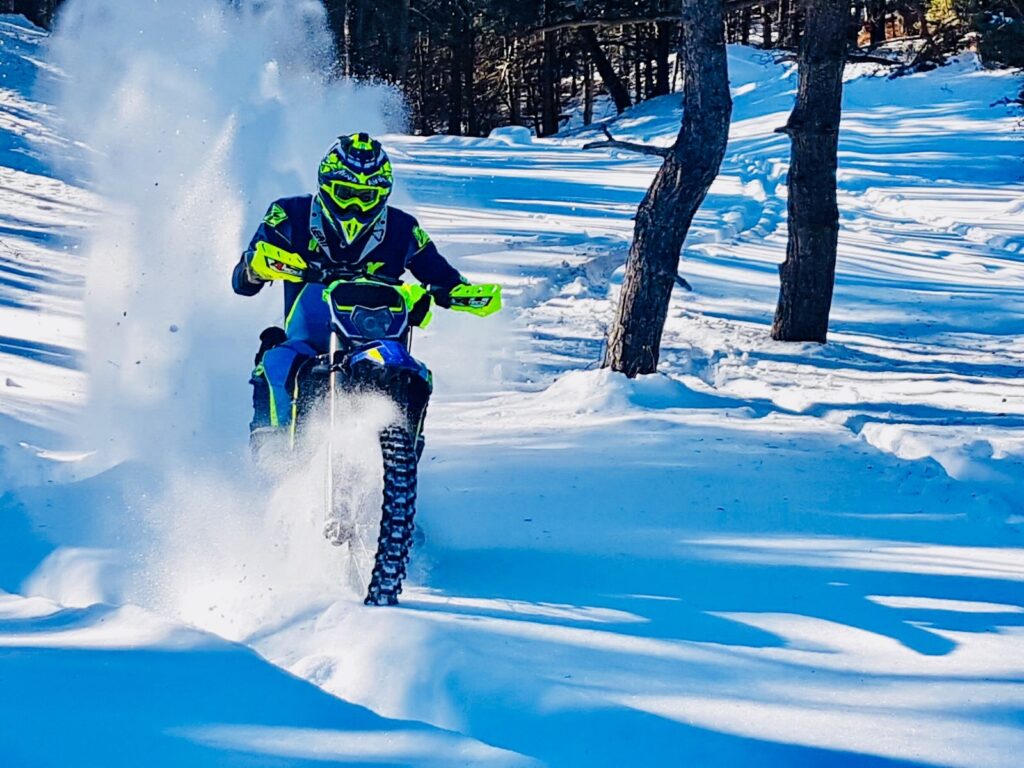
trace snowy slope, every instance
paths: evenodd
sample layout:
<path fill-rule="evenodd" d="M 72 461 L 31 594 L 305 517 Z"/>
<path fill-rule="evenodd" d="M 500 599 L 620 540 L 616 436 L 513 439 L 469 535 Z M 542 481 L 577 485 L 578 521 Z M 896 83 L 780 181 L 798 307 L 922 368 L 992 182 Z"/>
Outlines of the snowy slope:
<path fill-rule="evenodd" d="M 832 341 L 826 347 L 774 344 L 767 338 L 785 243 L 785 140 L 778 135 L 796 86 L 793 69 L 747 48 L 729 51 L 735 110 L 729 155 L 688 243 L 681 269 L 696 290 L 673 297 L 661 374 L 632 382 L 592 369 L 611 310 L 636 206 L 657 166 L 629 154 L 580 150 L 586 133 L 520 145 L 505 139 L 388 136 L 404 200 L 466 275 L 507 285 L 510 310 L 488 321 L 443 315 L 414 344 L 438 378 L 419 493 L 425 540 L 401 609 L 365 610 L 344 583 L 339 556 L 321 541 L 308 477 L 276 489 L 254 484 L 245 471 L 245 375 L 254 336 L 277 302 L 246 303 L 227 292 L 224 276 L 268 195 L 299 191 L 327 123 L 291 128 L 283 117 L 296 90 L 351 118 L 349 97 L 265 66 L 267 35 L 251 20 L 226 32 L 149 11 L 123 22 L 152 34 L 192 34 L 188 48 L 131 41 L 86 61 L 58 45 L 59 63 L 107 73 L 132 98 L 116 103 L 97 91 L 55 101 L 65 117 L 96 101 L 92 192 L 47 154 L 54 108 L 34 99 L 25 76 L 6 78 L 3 229 L 12 254 L 0 262 L 1 398 L 0 588 L 15 593 L 0 603 L 0 750 L 30 765 L 135 763 L 159 750 L 170 764 L 301 764 L 304 759 L 422 764 L 534 761 L 552 765 L 1016 765 L 1024 687 L 1024 558 L 1022 554 L 1024 227 L 1021 146 L 1013 113 L 991 104 L 1017 87 L 1010 74 L 979 70 L 970 58 L 926 75 L 884 82 L 850 69 L 841 142 L 840 203 L 843 217 Z M 669 142 L 679 122 L 672 98 L 641 105 L 614 122 L 616 136 Z M 139 236 L 162 226 L 152 208 L 220 224 L 215 249 L 198 254 L 170 227 L 139 249 Z M 25 73 L 47 60 L 34 31 L 5 20 L 3 69 Z M 116 731 L 80 720 L 66 745 L 49 746 L 42 735 L 48 716 L 76 722 L 80 698 Z M 154 162 L 147 175 L 102 159 L 124 144 Z M 183 260 L 193 281 L 152 278 Z M 271 177 L 248 175 L 254 152 L 272 165 Z M 379 109 L 365 111 L 375 130 L 390 124 Z M 185 117 L 152 110 L 173 97 Z M 97 279 L 97 253 L 119 268 Z M 213 74 L 231 61 L 235 86 Z M 77 406 L 99 384 L 89 414 Z M 195 285 L 209 268 L 222 283 Z"/>

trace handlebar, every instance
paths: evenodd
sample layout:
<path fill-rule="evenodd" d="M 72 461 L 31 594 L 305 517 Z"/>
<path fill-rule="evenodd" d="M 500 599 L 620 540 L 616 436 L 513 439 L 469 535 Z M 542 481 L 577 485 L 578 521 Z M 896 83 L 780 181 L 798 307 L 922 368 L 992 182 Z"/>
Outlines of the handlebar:
<path fill-rule="evenodd" d="M 459 284 L 449 289 L 408 283 L 396 278 L 335 267 L 326 268 L 308 267 L 304 276 L 305 281 L 325 284 L 325 298 L 337 283 L 363 281 L 394 287 L 402 294 L 410 311 L 416 309 L 429 319 L 431 302 L 443 308 L 485 316 L 498 312 L 502 308 L 501 286 L 496 284 Z M 424 326 L 430 320 L 425 318 Z"/>
<path fill-rule="evenodd" d="M 402 280 L 382 275 L 376 275 L 365 272 L 337 267 L 320 268 L 313 266 L 308 266 L 305 271 L 304 277 L 305 281 L 319 283 L 327 285 L 340 281 L 353 281 L 359 279 L 367 279 L 387 285 L 397 286 L 403 284 Z"/>

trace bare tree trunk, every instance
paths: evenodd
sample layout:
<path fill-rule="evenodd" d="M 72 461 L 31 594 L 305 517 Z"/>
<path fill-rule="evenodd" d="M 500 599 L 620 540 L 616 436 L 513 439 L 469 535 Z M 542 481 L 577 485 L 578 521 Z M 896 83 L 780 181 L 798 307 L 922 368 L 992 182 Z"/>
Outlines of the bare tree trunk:
<path fill-rule="evenodd" d="M 886 12 L 886 5 L 885 0 L 870 0 L 866 4 L 867 18 L 870 34 L 870 47 L 873 48 L 882 44 L 886 38 L 885 22 Z"/>
<path fill-rule="evenodd" d="M 522 125 L 521 108 L 521 94 L 520 85 L 521 77 L 519 69 L 519 54 L 516 38 L 506 41 L 506 74 L 510 124 L 515 125 Z"/>
<path fill-rule="evenodd" d="M 670 66 L 669 59 L 673 44 L 673 39 L 676 27 L 674 23 L 661 21 L 656 23 L 656 35 L 654 44 L 656 63 L 654 96 L 667 95 L 670 91 Z"/>
<path fill-rule="evenodd" d="M 458 43 L 461 36 L 453 32 L 452 37 L 452 43 L 449 47 L 449 73 L 447 95 L 447 134 L 452 135 L 463 135 L 462 125 L 464 112 L 462 75 L 464 71 L 461 61 L 461 47 Z"/>
<path fill-rule="evenodd" d="M 349 72 L 346 33 L 347 0 L 326 0 L 325 4 L 328 25 L 334 42 L 336 62 L 335 67 L 335 74 L 348 76 Z"/>
<path fill-rule="evenodd" d="M 772 15 L 769 4 L 765 3 L 761 8 L 762 18 L 762 47 L 765 49 L 771 49 L 773 44 L 772 33 Z"/>
<path fill-rule="evenodd" d="M 398 0 L 397 18 L 393 44 L 394 56 L 394 72 L 395 82 L 401 83 L 405 80 L 408 70 L 411 55 L 410 28 L 409 20 L 410 10 L 410 0 Z"/>
<path fill-rule="evenodd" d="M 788 236 L 786 260 L 780 267 L 781 289 L 772 332 L 774 340 L 826 342 L 834 282 L 839 224 L 836 187 L 838 133 L 841 115 L 842 75 L 848 51 L 849 0 L 801 0 L 806 14 L 798 57 L 799 87 L 795 106 L 783 131 L 789 135 L 792 143 L 791 164 L 788 177 Z"/>
<path fill-rule="evenodd" d="M 858 39 L 862 22 L 864 4 L 862 0 L 852 0 L 851 7 L 851 12 L 848 27 L 849 44 L 851 49 L 858 47 Z"/>
<path fill-rule="evenodd" d="M 589 59 L 584 62 L 583 79 L 584 101 L 583 124 L 588 127 L 593 121 L 593 83 L 592 66 Z"/>
<path fill-rule="evenodd" d="M 654 94 L 655 85 L 654 82 L 654 58 L 656 54 L 654 50 L 653 39 L 648 37 L 643 48 L 644 53 L 643 58 L 643 99 L 651 98 Z"/>
<path fill-rule="evenodd" d="M 778 13 L 778 39 L 779 47 L 784 48 L 789 46 L 790 42 L 790 17 L 791 13 L 790 8 L 791 4 L 791 0 L 779 0 Z"/>
<path fill-rule="evenodd" d="M 557 93 L 557 75 L 556 71 L 557 57 L 557 32 L 545 32 L 543 36 L 543 52 L 541 82 L 541 119 L 542 135 L 551 135 L 558 132 L 559 104 Z"/>
<path fill-rule="evenodd" d="M 464 100 L 466 105 L 467 119 L 467 135 L 474 136 L 480 133 L 477 105 L 475 95 L 475 47 L 476 43 L 473 17 L 467 13 L 463 19 L 462 51 L 463 83 L 465 91 Z"/>
<path fill-rule="evenodd" d="M 617 112 L 622 112 L 632 106 L 632 101 L 626 87 L 601 47 L 593 27 L 582 27 L 579 31 L 580 37 L 583 42 L 601 77 L 605 87 L 615 103 Z"/>
<path fill-rule="evenodd" d="M 642 102 L 644 98 L 642 87 L 641 72 L 640 55 L 641 45 L 638 32 L 634 28 L 633 35 L 633 72 L 634 98 L 636 103 Z"/>
<path fill-rule="evenodd" d="M 681 57 L 684 61 L 684 111 L 682 125 L 673 148 L 664 161 L 637 212 L 634 234 L 615 318 L 609 328 L 606 353 L 602 365 L 631 377 L 656 371 L 660 353 L 660 343 L 683 243 L 694 216 L 718 171 L 725 152 L 732 106 L 729 88 L 724 33 L 722 0 L 681 0 L 683 39 Z"/>

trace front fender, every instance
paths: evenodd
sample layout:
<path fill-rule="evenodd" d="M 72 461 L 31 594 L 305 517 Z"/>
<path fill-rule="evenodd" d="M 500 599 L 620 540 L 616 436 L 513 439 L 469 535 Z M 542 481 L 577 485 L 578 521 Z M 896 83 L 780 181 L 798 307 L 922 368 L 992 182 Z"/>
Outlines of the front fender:
<path fill-rule="evenodd" d="M 402 374 L 412 380 L 419 380 L 426 385 L 428 395 L 432 389 L 432 374 L 426 366 L 411 355 L 403 344 L 394 340 L 380 340 L 360 347 L 349 354 L 345 366 L 355 374 L 364 373 L 374 380 L 388 380 L 394 378 L 403 378 Z"/>

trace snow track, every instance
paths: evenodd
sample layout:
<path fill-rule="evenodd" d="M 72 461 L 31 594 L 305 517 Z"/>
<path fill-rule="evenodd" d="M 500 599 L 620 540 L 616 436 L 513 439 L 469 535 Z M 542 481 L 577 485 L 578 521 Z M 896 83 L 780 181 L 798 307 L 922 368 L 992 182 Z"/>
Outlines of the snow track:
<path fill-rule="evenodd" d="M 776 345 L 767 338 L 785 244 L 786 140 L 771 131 L 784 123 L 795 84 L 794 70 L 750 49 L 730 49 L 735 109 L 729 156 L 687 243 L 681 270 L 695 291 L 674 294 L 660 375 L 629 381 L 592 368 L 598 357 L 632 231 L 632 215 L 657 166 L 647 158 L 579 148 L 594 131 L 539 142 L 389 135 L 403 199 L 465 275 L 506 285 L 509 310 L 486 321 L 442 313 L 414 345 L 437 376 L 420 473 L 418 517 L 427 545 L 414 551 L 401 609 L 368 609 L 344 586 L 338 553 L 321 539 L 312 478 L 294 477 L 278 489 L 255 482 L 244 470 L 245 378 L 252 339 L 274 308 L 227 296 L 225 270 L 268 195 L 297 191 L 235 173 L 234 154 L 275 146 L 270 180 L 287 187 L 323 142 L 287 129 L 288 68 L 259 70 L 272 47 L 254 19 L 246 20 L 250 58 L 234 59 L 215 25 L 201 28 L 180 95 L 206 123 L 176 125 L 182 137 L 139 135 L 137 150 L 167 144 L 168 158 L 205 157 L 192 182 L 220 192 L 171 209 L 222 221 L 226 254 L 183 256 L 191 266 L 217 264 L 219 293 L 178 279 L 162 286 L 135 272 L 96 293 L 95 271 L 76 246 L 119 242 L 94 214 L 111 202 L 54 161 L 54 110 L 30 94 L 28 76 L 56 77 L 33 29 L 6 16 L 0 25 L 5 80 L 0 197 L 0 589 L 0 626 L 0 753 L 30 765 L 391 764 L 1013 766 L 1024 744 L 1019 727 L 1024 700 L 1024 566 L 1020 538 L 1024 489 L 1024 216 L 1017 117 L 994 102 L 1017 86 L 1010 74 L 980 70 L 971 57 L 928 74 L 884 82 L 851 67 L 841 136 L 840 259 L 830 345 Z M 86 373 L 100 363 L 113 386 L 146 384 L 146 375 L 169 373 L 181 392 L 130 389 L 133 413 L 168 419 L 158 430 L 99 405 L 116 444 L 80 440 Z M 679 126 L 675 98 L 644 103 L 613 122 L 616 137 L 665 143 Z M 128 178 L 138 199 L 177 206 L 176 168 L 154 163 L 158 178 Z M 185 239 L 165 249 L 114 257 L 114 266 L 165 269 Z M 121 320 L 169 342 L 158 359 L 131 337 L 96 333 Z M 201 93 L 224 60 L 247 85 L 209 100 Z M 188 363 L 201 373 L 202 387 L 174 377 Z M 232 114 L 235 99 L 273 139 Z M 227 195 L 228 207 L 204 212 L 202 202 Z M 305 81 L 289 81 L 306 96 L 323 93 Z M 234 195 L 232 178 L 261 200 Z"/>

